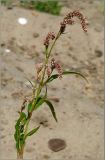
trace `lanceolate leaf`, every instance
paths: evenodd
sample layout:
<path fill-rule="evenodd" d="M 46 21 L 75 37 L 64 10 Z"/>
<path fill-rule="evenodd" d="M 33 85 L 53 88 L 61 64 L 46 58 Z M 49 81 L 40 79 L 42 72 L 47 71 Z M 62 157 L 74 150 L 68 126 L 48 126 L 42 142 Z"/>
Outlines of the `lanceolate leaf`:
<path fill-rule="evenodd" d="M 23 133 L 20 137 L 20 141 L 19 142 L 21 148 L 25 143 L 24 135 Z"/>
<path fill-rule="evenodd" d="M 55 120 L 57 121 L 56 114 L 53 106 L 51 102 L 48 100 L 40 97 L 40 99 L 39 99 L 37 104 L 36 102 L 35 109 L 37 109 L 44 103 L 46 103 L 49 107 Z"/>
<path fill-rule="evenodd" d="M 23 111 L 22 113 L 21 111 L 19 119 L 17 121 L 15 126 L 15 130 L 18 131 L 20 128 L 20 122 L 24 122 L 26 119 L 26 115 Z"/>
<path fill-rule="evenodd" d="M 49 107 L 56 122 L 57 122 L 57 119 L 56 114 L 54 108 L 52 104 L 49 100 L 45 100 L 45 102 Z"/>
<path fill-rule="evenodd" d="M 25 139 L 29 136 L 33 135 L 36 131 L 37 132 L 40 127 L 39 125 L 37 128 L 35 128 L 28 133 L 25 137 Z"/>
<path fill-rule="evenodd" d="M 63 75 L 74 74 L 75 74 L 83 78 L 88 82 L 88 81 L 85 76 L 81 73 L 73 71 L 65 71 L 64 70 Z"/>
<path fill-rule="evenodd" d="M 20 116 L 16 123 L 15 128 L 15 132 L 14 137 L 16 142 L 16 146 L 17 150 L 19 150 L 20 144 L 21 133 L 23 132 L 22 126 L 23 128 L 24 126 L 25 121 L 26 123 L 26 115 L 23 111 L 22 113 L 21 111 Z M 21 140 L 23 141 L 22 138 Z"/>
<path fill-rule="evenodd" d="M 40 97 L 38 100 L 38 101 L 35 106 L 35 109 L 38 109 L 44 102 L 44 98 Z"/>
<path fill-rule="evenodd" d="M 31 113 L 32 111 L 32 103 L 29 103 L 28 106 L 28 112 Z"/>
<path fill-rule="evenodd" d="M 88 82 L 85 76 L 82 74 L 78 72 L 72 71 L 65 71 L 61 74 L 63 75 L 74 74 L 79 76 L 83 78 Z M 45 84 L 50 82 L 59 77 L 59 75 L 57 74 L 55 74 L 53 75 L 47 79 L 47 82 L 46 80 Z"/>
<path fill-rule="evenodd" d="M 34 87 L 34 82 L 30 81 L 26 76 L 26 78 L 31 85 L 33 89 Z"/>
<path fill-rule="evenodd" d="M 59 75 L 57 74 L 55 74 L 53 75 L 47 79 L 46 83 L 48 83 L 52 81 L 57 78 L 58 78 Z"/>

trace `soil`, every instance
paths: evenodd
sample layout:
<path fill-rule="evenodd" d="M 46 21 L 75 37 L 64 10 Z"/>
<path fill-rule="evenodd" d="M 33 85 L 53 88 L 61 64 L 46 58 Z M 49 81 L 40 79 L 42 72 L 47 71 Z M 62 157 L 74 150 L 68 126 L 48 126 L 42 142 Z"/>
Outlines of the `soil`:
<path fill-rule="evenodd" d="M 70 70 L 80 71 L 82 73 L 87 77 L 89 83 L 87 83 L 82 79 L 73 75 L 66 76 L 51 83 L 49 87 L 49 96 L 58 98 L 59 100 L 55 102 L 51 101 L 54 104 L 58 119 L 58 123 L 55 122 L 47 106 L 43 105 L 32 117 L 31 127 L 36 127 L 40 124 L 42 124 L 38 133 L 28 139 L 24 157 L 25 159 L 44 160 L 104 160 L 104 140 L 103 142 L 104 134 L 104 90 L 104 40 L 103 14 L 101 11 L 101 1 L 97 0 L 68 0 L 63 2 L 64 6 L 59 16 L 56 16 L 45 13 L 41 13 L 35 10 L 29 10 L 15 6 L 11 9 L 8 9 L 4 6 L 0 6 L 0 14 L 1 24 L 0 30 L 1 34 L 0 43 L 0 55 L 1 81 L 0 112 L 0 159 L 16 159 L 16 153 L 14 137 L 13 136 L 15 123 L 18 117 L 18 112 L 22 103 L 24 96 L 28 96 L 31 92 L 30 86 L 27 78 L 32 80 L 35 74 L 35 65 L 38 63 L 43 61 L 44 55 L 43 51 L 44 51 L 43 41 L 49 31 L 57 32 L 59 29 L 59 25 L 65 15 L 70 11 L 78 9 L 87 17 L 88 25 L 88 31 L 86 35 L 82 30 L 78 20 L 73 26 L 67 27 L 66 33 L 58 41 L 53 51 L 53 57 L 60 62 L 63 68 Z M 53 152 L 48 146 L 48 140 L 57 138 L 62 139 L 66 142 L 66 148 L 57 152 Z M 27 18 L 28 23 L 25 25 L 20 25 L 17 20 L 21 17 Z"/>

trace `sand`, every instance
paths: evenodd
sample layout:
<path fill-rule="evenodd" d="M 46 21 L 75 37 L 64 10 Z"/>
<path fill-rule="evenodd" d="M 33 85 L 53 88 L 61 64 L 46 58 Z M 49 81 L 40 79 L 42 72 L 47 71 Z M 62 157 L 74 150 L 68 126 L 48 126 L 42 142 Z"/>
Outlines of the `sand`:
<path fill-rule="evenodd" d="M 16 154 L 15 143 L 13 135 L 15 122 L 18 117 L 18 111 L 22 103 L 23 97 L 32 93 L 26 77 L 32 80 L 35 73 L 35 64 L 43 60 L 43 52 L 44 48 L 43 44 L 43 40 L 49 31 L 53 31 L 57 32 L 59 25 L 66 13 L 75 9 L 80 9 L 88 19 L 88 32 L 86 35 L 82 30 L 78 21 L 74 26 L 68 27 L 66 31 L 67 33 L 62 36 L 57 43 L 53 51 L 53 57 L 60 61 L 64 69 L 72 69 L 81 72 L 85 74 L 89 82 L 89 85 L 82 79 L 73 75 L 64 77 L 64 78 L 51 83 L 48 90 L 49 96 L 59 97 L 60 102 L 51 102 L 54 104 L 58 119 L 58 123 L 55 122 L 47 106 L 44 105 L 32 115 L 31 127 L 40 125 L 39 123 L 43 122 L 40 129 L 37 134 L 28 139 L 24 157 L 25 159 L 44 160 L 104 160 L 104 139 L 103 141 L 104 133 L 104 103 L 103 88 L 104 71 L 103 48 L 104 44 L 103 27 L 103 15 L 100 10 L 101 2 L 96 0 L 92 1 L 90 0 L 86 1 L 80 0 L 76 1 L 72 0 L 73 1 L 65 1 L 65 5 L 62 10 L 60 16 L 55 16 L 48 14 L 16 7 L 10 10 L 3 6 L 0 6 L 0 17 L 1 21 L 0 34 L 0 51 L 1 85 L 0 108 L 0 159 L 16 159 Z M 48 146 L 48 141 L 53 138 L 59 138 L 64 139 L 67 145 L 65 149 L 58 152 L 51 151 Z M 28 20 L 26 25 L 19 25 L 18 20 L 21 16 Z"/>

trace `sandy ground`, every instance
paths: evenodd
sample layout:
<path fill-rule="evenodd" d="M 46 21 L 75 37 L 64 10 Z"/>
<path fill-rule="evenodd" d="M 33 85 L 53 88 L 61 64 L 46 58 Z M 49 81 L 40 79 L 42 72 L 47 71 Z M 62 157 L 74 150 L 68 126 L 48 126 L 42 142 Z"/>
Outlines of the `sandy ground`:
<path fill-rule="evenodd" d="M 35 73 L 35 64 L 43 60 L 43 52 L 44 48 L 43 44 L 43 40 L 49 31 L 53 31 L 57 32 L 59 28 L 59 24 L 64 16 L 69 11 L 79 8 L 88 19 L 89 26 L 87 35 L 84 34 L 79 23 L 67 28 L 67 34 L 64 34 L 57 43 L 53 52 L 54 57 L 61 62 L 62 66 L 66 69 L 75 69 L 76 71 L 80 71 L 85 74 L 89 81 L 89 85 L 83 80 L 74 76 L 68 76 L 54 82 L 53 81 L 49 87 L 49 96 L 56 96 L 60 98 L 60 102 L 53 102 L 57 113 L 58 123 L 54 121 L 48 108 L 44 106 L 33 115 L 31 126 L 38 126 L 40 122 L 43 122 L 39 132 L 27 141 L 27 146 L 25 150 L 25 159 L 44 160 L 104 160 L 104 144 L 103 137 L 104 123 L 103 102 L 104 104 L 103 95 L 103 77 L 104 79 L 103 68 L 104 63 L 103 56 L 103 47 L 104 41 L 103 32 L 103 16 L 100 10 L 100 1 L 85 0 L 65 1 L 65 6 L 63 8 L 60 16 L 55 16 L 30 10 L 14 7 L 11 11 L 0 5 L 0 17 L 1 21 L 0 26 L 0 51 L 1 59 L 0 57 L 1 79 L 0 114 L 0 159 L 16 159 L 15 143 L 13 135 L 15 122 L 18 116 L 17 112 L 20 108 L 21 103 L 24 96 L 30 94 L 30 89 L 26 77 L 32 79 Z M 51 151 L 48 147 L 48 141 L 52 138 L 60 138 L 65 140 L 67 146 L 64 150 L 57 152 Z M 25 17 L 28 21 L 27 25 L 21 26 L 17 21 L 19 17 Z M 6 48 L 10 50 L 10 52 L 6 52 Z"/>

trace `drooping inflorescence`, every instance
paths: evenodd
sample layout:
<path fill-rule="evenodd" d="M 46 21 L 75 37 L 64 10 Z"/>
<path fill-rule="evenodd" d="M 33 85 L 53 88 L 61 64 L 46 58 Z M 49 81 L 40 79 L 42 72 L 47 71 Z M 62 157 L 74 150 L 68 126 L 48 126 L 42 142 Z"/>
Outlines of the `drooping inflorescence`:
<path fill-rule="evenodd" d="M 86 19 L 83 15 L 83 14 L 78 11 L 75 11 L 68 13 L 64 19 L 63 18 L 63 22 L 61 22 L 61 25 L 60 30 L 61 34 L 65 31 L 66 27 L 66 25 L 72 25 L 74 22 L 73 17 L 76 17 L 80 20 L 82 28 L 84 31 L 85 32 L 87 32 L 87 24 Z"/>

